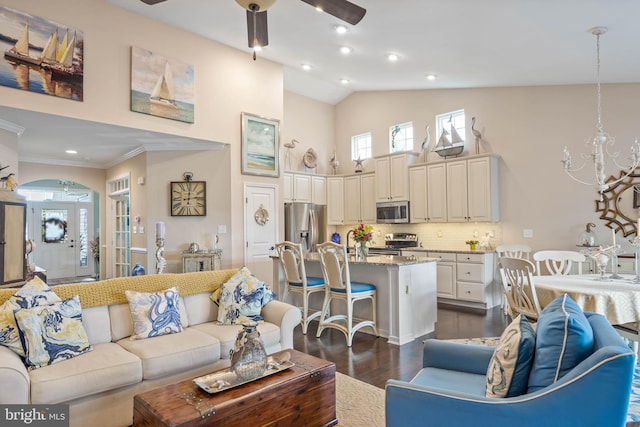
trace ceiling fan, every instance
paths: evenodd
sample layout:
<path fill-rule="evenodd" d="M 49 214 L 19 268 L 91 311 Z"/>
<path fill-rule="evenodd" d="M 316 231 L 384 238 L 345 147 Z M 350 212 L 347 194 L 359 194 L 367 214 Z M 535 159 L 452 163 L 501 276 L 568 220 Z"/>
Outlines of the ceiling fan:
<path fill-rule="evenodd" d="M 268 46 L 267 9 L 274 4 L 276 0 L 234 0 L 246 10 L 248 35 L 248 46 L 251 48 Z M 364 17 L 366 10 L 359 6 L 346 0 L 300 0 L 318 9 L 352 25 L 356 25 Z M 149 5 L 153 5 L 166 0 L 140 0 Z"/>

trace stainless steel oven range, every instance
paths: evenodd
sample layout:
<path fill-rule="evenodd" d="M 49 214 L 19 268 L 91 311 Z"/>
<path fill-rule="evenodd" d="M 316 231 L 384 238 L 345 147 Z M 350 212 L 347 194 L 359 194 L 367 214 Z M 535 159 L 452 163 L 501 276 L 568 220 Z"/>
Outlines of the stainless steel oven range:
<path fill-rule="evenodd" d="M 369 254 L 374 255 L 401 255 L 402 249 L 406 249 L 418 247 L 417 235 L 413 233 L 390 233 L 385 235 L 385 246 L 371 247 L 369 249 Z"/>

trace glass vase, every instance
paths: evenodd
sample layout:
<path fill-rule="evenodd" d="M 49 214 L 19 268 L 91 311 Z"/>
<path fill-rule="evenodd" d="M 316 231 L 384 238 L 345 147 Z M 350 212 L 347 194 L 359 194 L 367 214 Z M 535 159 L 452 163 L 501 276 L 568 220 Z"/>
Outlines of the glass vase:
<path fill-rule="evenodd" d="M 368 248 L 366 245 L 367 242 L 363 240 L 364 241 L 361 241 L 357 242 L 356 249 L 356 258 L 358 259 L 365 260 L 368 255 Z"/>
<path fill-rule="evenodd" d="M 234 348 L 230 350 L 231 370 L 236 373 L 239 380 L 247 381 L 261 377 L 267 369 L 267 355 L 255 322 L 243 324 L 243 329 L 239 333 L 235 342 Z"/>

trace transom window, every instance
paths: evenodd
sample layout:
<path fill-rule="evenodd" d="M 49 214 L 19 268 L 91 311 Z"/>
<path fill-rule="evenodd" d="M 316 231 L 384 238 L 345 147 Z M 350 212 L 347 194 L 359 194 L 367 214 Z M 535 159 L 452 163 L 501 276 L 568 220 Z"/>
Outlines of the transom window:
<path fill-rule="evenodd" d="M 372 140 L 371 133 L 369 132 L 361 134 L 352 136 L 351 141 L 352 150 L 351 157 L 352 160 L 362 160 L 367 159 L 372 157 Z"/>
<path fill-rule="evenodd" d="M 409 151 L 413 149 L 413 126 L 412 122 L 405 123 L 391 126 L 389 130 L 389 134 L 390 152 Z"/>

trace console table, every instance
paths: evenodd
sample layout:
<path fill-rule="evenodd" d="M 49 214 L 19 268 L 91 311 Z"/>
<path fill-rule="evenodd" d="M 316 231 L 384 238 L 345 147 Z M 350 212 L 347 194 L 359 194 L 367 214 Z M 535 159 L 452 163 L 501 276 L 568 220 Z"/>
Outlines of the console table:
<path fill-rule="evenodd" d="M 221 270 L 221 259 L 222 249 L 213 249 L 213 250 L 194 252 L 182 252 L 182 264 L 184 273 L 193 272 L 217 270 Z"/>

